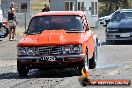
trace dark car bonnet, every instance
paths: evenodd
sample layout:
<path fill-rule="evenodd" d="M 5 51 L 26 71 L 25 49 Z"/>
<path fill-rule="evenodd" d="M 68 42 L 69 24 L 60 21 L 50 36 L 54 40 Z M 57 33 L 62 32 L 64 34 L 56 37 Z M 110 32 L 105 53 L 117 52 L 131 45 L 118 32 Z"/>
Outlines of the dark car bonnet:
<path fill-rule="evenodd" d="M 107 24 L 107 28 L 132 28 L 132 18 L 130 19 L 123 19 L 119 21 L 110 21 L 108 25 Z"/>

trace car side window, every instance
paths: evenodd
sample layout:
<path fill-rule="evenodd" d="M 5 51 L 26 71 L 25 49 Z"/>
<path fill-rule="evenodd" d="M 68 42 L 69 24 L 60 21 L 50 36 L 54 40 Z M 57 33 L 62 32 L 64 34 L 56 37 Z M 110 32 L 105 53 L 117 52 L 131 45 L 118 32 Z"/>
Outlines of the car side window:
<path fill-rule="evenodd" d="M 28 30 L 28 32 L 32 32 L 32 33 L 36 32 L 36 30 L 38 27 L 36 23 L 38 23 L 38 19 L 37 18 L 35 19 L 34 17 L 32 20 L 31 18 L 30 24 Z M 37 19 L 37 20 L 36 21 L 36 19 Z"/>

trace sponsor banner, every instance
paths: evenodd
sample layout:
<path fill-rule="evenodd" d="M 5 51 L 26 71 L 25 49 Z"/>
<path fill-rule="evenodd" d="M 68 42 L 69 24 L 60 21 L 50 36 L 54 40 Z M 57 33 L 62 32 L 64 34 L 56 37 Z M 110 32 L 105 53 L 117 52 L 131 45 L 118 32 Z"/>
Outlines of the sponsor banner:
<path fill-rule="evenodd" d="M 104 80 L 106 79 L 94 80 L 82 77 L 81 78 L 80 76 L 79 81 L 82 86 L 95 85 L 109 86 L 130 86 L 131 84 L 131 80 L 120 80 L 122 79 L 118 80 L 110 80 L 108 79 Z"/>
<path fill-rule="evenodd" d="M 96 79 L 98 80 L 88 79 L 88 71 L 85 70 L 85 68 L 82 68 L 82 72 L 81 70 L 82 76 L 79 77 L 79 81 L 82 86 L 95 85 L 109 86 L 130 86 L 131 84 L 131 80 L 123 79 L 99 79 L 101 80 Z"/>

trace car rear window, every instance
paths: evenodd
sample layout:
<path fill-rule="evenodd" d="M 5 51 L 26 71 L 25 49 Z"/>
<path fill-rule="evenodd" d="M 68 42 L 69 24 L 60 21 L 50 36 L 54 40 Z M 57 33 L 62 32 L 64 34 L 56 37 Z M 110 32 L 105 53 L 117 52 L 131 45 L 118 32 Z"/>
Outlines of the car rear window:
<path fill-rule="evenodd" d="M 41 16 L 37 17 L 33 17 L 30 22 L 27 32 L 30 33 L 36 33 L 41 32 L 45 30 L 60 30 L 64 29 L 64 30 L 69 32 L 70 31 L 84 31 L 83 26 L 81 19 L 81 17 L 77 16 Z"/>

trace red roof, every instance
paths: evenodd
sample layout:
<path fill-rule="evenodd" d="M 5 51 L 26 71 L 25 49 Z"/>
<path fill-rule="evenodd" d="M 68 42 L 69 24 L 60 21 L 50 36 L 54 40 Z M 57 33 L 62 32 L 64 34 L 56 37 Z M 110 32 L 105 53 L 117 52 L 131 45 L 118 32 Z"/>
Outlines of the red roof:
<path fill-rule="evenodd" d="M 54 15 L 74 15 L 81 16 L 85 13 L 82 11 L 51 11 L 47 12 L 44 12 L 35 14 L 34 16 L 41 16 Z"/>

